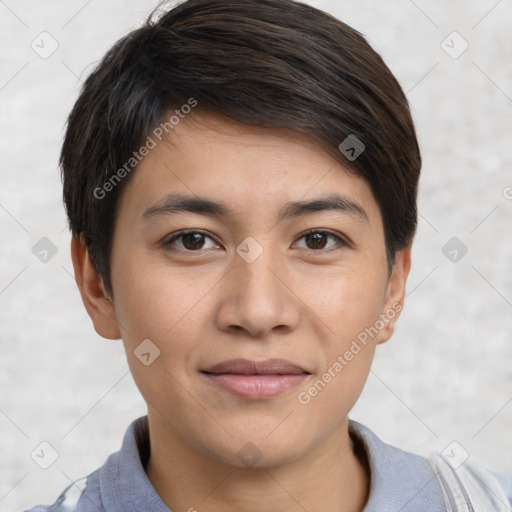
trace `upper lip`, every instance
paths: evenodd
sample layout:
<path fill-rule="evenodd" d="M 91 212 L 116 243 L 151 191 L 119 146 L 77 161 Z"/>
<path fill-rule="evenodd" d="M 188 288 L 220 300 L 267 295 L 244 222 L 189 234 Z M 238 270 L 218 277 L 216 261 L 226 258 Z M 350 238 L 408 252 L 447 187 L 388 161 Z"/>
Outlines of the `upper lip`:
<path fill-rule="evenodd" d="M 222 374 L 265 375 L 278 375 L 295 374 L 310 373 L 298 365 L 283 359 L 273 358 L 260 361 L 253 361 L 241 358 L 237 358 L 224 361 L 216 364 L 202 371 L 206 373 Z"/>

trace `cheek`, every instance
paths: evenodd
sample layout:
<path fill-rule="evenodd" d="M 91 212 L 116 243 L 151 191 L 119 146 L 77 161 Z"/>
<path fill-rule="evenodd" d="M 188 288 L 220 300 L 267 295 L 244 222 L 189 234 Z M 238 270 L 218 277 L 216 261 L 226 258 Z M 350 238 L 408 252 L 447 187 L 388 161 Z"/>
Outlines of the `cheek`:
<path fill-rule="evenodd" d="M 376 345 L 369 344 L 365 346 L 360 345 L 355 354 L 349 348 L 333 353 L 329 363 L 324 372 L 316 376 L 310 383 L 309 387 L 303 389 L 298 397 L 299 407 L 307 422 L 308 426 L 312 431 L 325 432 L 331 431 L 338 426 L 341 418 L 346 418 L 356 403 L 362 391 L 369 373 Z M 347 349 L 351 353 L 350 362 L 347 357 Z"/>
<path fill-rule="evenodd" d="M 183 337 L 185 342 L 191 326 L 204 314 L 201 302 L 215 282 L 205 272 L 185 268 L 171 270 L 165 259 L 148 257 L 144 251 L 135 252 L 131 255 L 127 255 L 118 259 L 117 287 L 113 290 L 117 296 L 116 303 L 116 316 L 124 331 L 122 336 L 132 343 L 141 337 L 153 339 L 164 347 L 169 344 L 169 338 Z"/>
<path fill-rule="evenodd" d="M 318 424 L 316 428 L 321 429 L 336 425 L 339 419 L 346 416 L 358 399 L 368 376 L 374 356 L 378 331 L 374 330 L 382 307 L 381 295 L 382 285 L 374 282 L 371 287 L 348 278 L 337 281 L 336 286 L 324 292 L 318 303 L 313 305 L 325 327 L 322 340 L 323 361 L 324 365 L 298 396 L 298 402 L 306 407 L 305 413 L 310 420 Z"/>
<path fill-rule="evenodd" d="M 328 333 L 329 345 L 335 350 L 340 350 L 348 343 L 366 329 L 374 325 L 378 319 L 382 309 L 387 283 L 386 274 L 368 267 L 364 269 L 347 268 L 331 275 L 310 277 L 301 283 L 302 290 L 301 295 L 307 297 L 305 301 L 309 307 L 321 321 L 319 325 L 326 330 L 320 336 L 325 339 L 325 334 Z"/>
<path fill-rule="evenodd" d="M 201 338 L 198 334 L 208 314 L 208 292 L 215 285 L 212 276 L 203 276 L 188 269 L 170 272 L 167 265 L 144 258 L 143 253 L 132 257 L 119 258 L 117 287 L 114 291 L 116 298 L 116 315 L 121 328 L 123 341 L 133 377 L 141 393 L 148 403 L 167 403 L 170 399 L 178 400 L 180 393 L 176 382 L 184 382 L 188 377 L 185 372 L 197 363 L 197 355 L 200 351 Z M 136 356 L 142 353 L 140 348 L 143 340 L 150 340 L 149 351 L 159 355 L 148 367 Z"/>
<path fill-rule="evenodd" d="M 310 408 L 307 415 L 321 418 L 328 423 L 335 420 L 340 414 L 346 415 L 356 402 L 363 388 L 371 367 L 377 341 L 376 325 L 381 312 L 387 281 L 385 273 L 379 271 L 376 265 L 374 270 L 368 266 L 364 270 L 353 268 L 341 271 L 324 279 L 309 279 L 304 284 L 308 290 L 308 304 L 321 321 L 320 323 L 322 332 L 319 336 L 322 344 L 323 358 L 323 366 L 307 388 L 303 388 L 304 393 L 298 401 Z"/>
<path fill-rule="evenodd" d="M 122 326 L 122 336 L 132 376 L 146 403 L 156 411 L 164 411 L 173 403 L 173 412 L 179 415 L 196 413 L 186 410 L 191 405 L 184 400 L 188 397 L 182 387 L 188 380 L 187 369 L 191 368 L 197 358 L 199 340 L 197 335 L 201 319 L 205 313 L 203 304 L 200 299 L 206 292 L 199 285 L 186 282 L 173 274 L 172 279 L 164 269 L 149 265 L 145 267 L 144 261 L 139 260 L 135 266 L 124 266 L 130 276 L 118 288 L 118 302 L 116 306 L 116 314 L 119 322 Z M 142 357 L 143 353 L 150 353 L 149 357 Z"/>

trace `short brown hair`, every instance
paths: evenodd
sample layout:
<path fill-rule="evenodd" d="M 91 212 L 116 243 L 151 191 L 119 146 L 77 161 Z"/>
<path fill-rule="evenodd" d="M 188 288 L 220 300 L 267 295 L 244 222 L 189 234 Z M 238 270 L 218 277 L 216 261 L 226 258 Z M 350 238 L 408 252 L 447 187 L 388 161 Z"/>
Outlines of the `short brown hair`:
<path fill-rule="evenodd" d="M 406 247 L 413 238 L 417 221 L 416 199 L 421 159 L 407 100 L 398 82 L 380 57 L 357 31 L 323 11 L 293 0 L 188 0 L 163 13 L 161 7 L 151 15 L 142 27 L 131 32 L 112 47 L 87 79 L 69 118 L 61 155 L 64 198 L 71 231 L 76 236 L 83 235 L 94 265 L 111 293 L 110 258 L 118 198 L 131 175 L 127 173 L 99 199 L 97 191 L 110 181 L 169 112 L 195 99 L 197 107 L 239 122 L 264 127 L 283 127 L 311 137 L 347 168 L 367 181 L 378 203 L 383 220 L 388 262 L 391 269 L 396 251 Z M 364 151 L 355 159 L 349 158 L 337 148 L 349 135 L 364 143 Z"/>

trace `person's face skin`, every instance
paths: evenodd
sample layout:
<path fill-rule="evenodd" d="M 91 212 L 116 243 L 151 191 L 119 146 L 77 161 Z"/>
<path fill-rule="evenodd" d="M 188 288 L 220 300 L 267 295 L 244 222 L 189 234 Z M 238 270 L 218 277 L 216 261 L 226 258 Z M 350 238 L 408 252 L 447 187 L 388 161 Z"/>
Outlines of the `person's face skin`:
<path fill-rule="evenodd" d="M 141 161 L 123 192 L 118 207 L 111 261 L 112 303 L 80 242 L 72 241 L 73 262 L 82 297 L 98 333 L 107 338 L 123 338 L 131 371 L 148 407 L 152 452 L 146 473 L 166 504 L 174 510 L 296 510 L 362 510 L 368 495 L 368 475 L 351 448 L 347 416 L 359 396 L 369 372 L 376 345 L 390 338 L 403 298 L 410 261 L 410 248 L 397 253 L 395 266 L 389 277 L 381 214 L 367 182 L 344 169 L 313 142 L 291 132 L 250 127 L 199 114 L 179 122 L 166 144 L 160 144 Z M 233 357 L 258 361 L 277 357 L 293 362 L 309 372 L 298 385 L 274 397 L 241 397 L 215 385 L 201 370 Z M 306 405 L 298 399 L 337 361 L 365 329 L 377 325 L 381 314 L 386 316 L 385 326 L 346 364 Z M 189 212 L 145 213 L 173 193 L 225 204 L 230 213 L 213 215 Z M 331 209 L 278 218 L 288 203 L 307 202 L 337 194 L 358 206 L 361 212 Z M 133 352 L 147 338 L 159 348 L 161 355 L 146 367 Z M 239 246 L 255 256 L 255 248 L 241 243 L 252 236 L 263 252 L 249 263 L 236 252 Z M 170 239 L 183 230 L 200 230 L 204 236 Z M 326 230 L 340 237 L 343 242 L 330 235 L 302 236 L 309 229 Z M 250 468 L 242 456 L 253 453 L 261 458 Z"/>

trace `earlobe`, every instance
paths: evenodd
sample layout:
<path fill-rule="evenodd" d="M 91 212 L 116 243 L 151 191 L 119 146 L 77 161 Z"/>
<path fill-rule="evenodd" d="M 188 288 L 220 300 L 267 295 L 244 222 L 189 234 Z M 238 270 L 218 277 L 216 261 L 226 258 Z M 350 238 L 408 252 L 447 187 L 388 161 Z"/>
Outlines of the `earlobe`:
<path fill-rule="evenodd" d="M 78 287 L 85 307 L 93 322 L 94 327 L 97 333 L 101 336 L 108 339 L 120 339 L 121 335 L 117 321 L 116 314 L 112 299 L 105 289 L 102 277 L 97 272 L 92 263 L 89 252 L 86 250 L 84 239 L 73 236 L 71 242 L 71 253 L 76 283 Z"/>
<path fill-rule="evenodd" d="M 411 245 L 397 252 L 395 256 L 395 263 L 389 281 L 386 295 L 381 316 L 384 326 L 380 331 L 378 336 L 377 343 L 384 343 L 393 335 L 395 323 L 398 319 L 403 308 L 405 297 L 406 284 L 411 265 Z"/>

